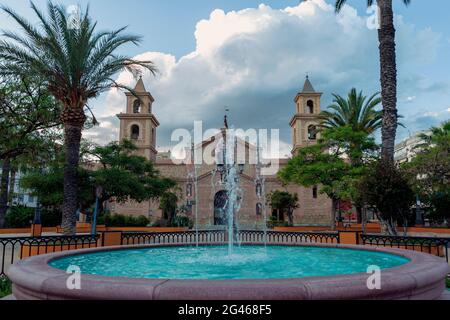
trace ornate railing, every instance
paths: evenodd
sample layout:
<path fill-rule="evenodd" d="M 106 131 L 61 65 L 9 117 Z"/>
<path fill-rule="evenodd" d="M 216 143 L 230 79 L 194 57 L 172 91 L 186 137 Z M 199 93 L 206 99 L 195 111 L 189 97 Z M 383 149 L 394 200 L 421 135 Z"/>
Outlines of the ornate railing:
<path fill-rule="evenodd" d="M 225 232 L 222 230 L 209 230 L 207 231 L 203 230 L 201 231 L 169 232 L 122 232 L 122 237 L 121 244 L 124 245 L 156 244 L 184 243 L 189 244 L 193 244 L 197 242 L 197 235 L 198 237 L 198 242 L 217 243 L 223 243 L 226 238 Z"/>
<path fill-rule="evenodd" d="M 8 267 L 16 261 L 33 255 L 50 253 L 62 251 L 97 247 L 99 235 L 77 235 L 75 236 L 53 236 L 31 237 L 10 237 L 0 238 L 0 276 L 5 276 L 5 273 Z"/>
<path fill-rule="evenodd" d="M 16 237 L 0 238 L 0 276 L 4 276 L 8 267 L 16 261 L 31 256 L 62 251 L 96 247 L 106 245 L 99 241 L 99 235 L 78 235 L 75 236 Z M 117 236 L 121 245 L 164 244 L 194 244 L 198 241 L 200 243 L 221 244 L 228 241 L 228 233 L 223 230 L 207 230 L 193 231 L 181 232 L 121 232 Z M 449 261 L 449 254 L 450 238 L 420 237 L 390 236 L 375 234 L 359 234 L 359 244 L 366 245 L 396 248 L 420 251 L 444 257 Z M 256 243 L 281 244 L 312 243 L 337 244 L 341 243 L 339 232 L 286 232 L 246 230 L 240 230 L 237 235 L 238 241 L 242 243 Z"/>
<path fill-rule="evenodd" d="M 203 230 L 201 231 L 190 231 L 175 233 L 141 232 L 126 232 L 122 233 L 122 245 L 156 244 L 163 243 L 167 244 L 174 243 L 193 244 L 197 242 L 197 234 L 199 243 L 222 243 L 228 241 L 228 234 L 223 230 Z M 266 241 L 270 243 L 339 243 L 339 233 L 318 233 L 284 232 L 279 232 L 269 231 L 266 233 L 262 231 L 250 230 L 240 230 L 237 235 L 239 242 L 248 243 L 261 243 Z"/>
<path fill-rule="evenodd" d="M 238 232 L 239 242 L 246 242 L 250 243 L 254 242 L 258 243 L 262 242 L 273 243 L 318 243 L 339 244 L 339 232 L 284 232 L 268 231 L 265 233 L 262 231 L 246 230 L 242 230 Z"/>
<path fill-rule="evenodd" d="M 449 260 L 449 254 L 450 238 L 426 237 L 393 236 L 374 234 L 361 234 L 360 238 L 363 245 L 377 246 L 413 250 L 427 253 L 447 258 L 446 259 L 448 263 Z"/>

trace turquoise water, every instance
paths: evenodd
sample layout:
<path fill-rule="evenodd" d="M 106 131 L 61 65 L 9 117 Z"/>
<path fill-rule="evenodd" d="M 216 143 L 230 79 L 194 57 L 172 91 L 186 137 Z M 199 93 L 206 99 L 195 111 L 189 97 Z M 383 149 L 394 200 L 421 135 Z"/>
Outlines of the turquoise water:
<path fill-rule="evenodd" d="M 396 267 L 408 263 L 408 259 L 398 256 L 377 252 L 330 248 L 271 246 L 266 248 L 262 246 L 244 246 L 237 248 L 231 256 L 228 255 L 228 248 L 224 246 L 198 247 L 150 248 L 113 251 L 74 256 L 52 261 L 50 266 L 67 271 L 68 266 L 78 266 L 83 274 L 106 276 L 136 278 L 185 279 L 270 279 L 297 278 L 317 276 L 328 276 L 344 274 L 365 273 L 369 266 L 375 265 L 383 269 Z"/>

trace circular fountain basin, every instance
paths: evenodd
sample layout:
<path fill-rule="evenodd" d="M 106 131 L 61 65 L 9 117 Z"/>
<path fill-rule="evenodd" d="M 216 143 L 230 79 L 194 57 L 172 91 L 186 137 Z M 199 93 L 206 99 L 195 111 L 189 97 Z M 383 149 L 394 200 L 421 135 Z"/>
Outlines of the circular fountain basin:
<path fill-rule="evenodd" d="M 173 245 L 138 246 L 105 248 L 67 252 L 34 257 L 17 263 L 10 270 L 8 274 L 13 283 L 13 293 L 17 299 L 128 299 L 145 300 L 172 299 L 194 300 L 217 299 L 245 300 L 256 299 L 261 300 L 356 299 L 438 299 L 445 288 L 445 278 L 450 268 L 443 259 L 429 255 L 411 251 L 338 245 L 280 245 L 272 246 L 252 245 L 236 248 L 230 256 L 226 246 L 202 246 L 198 248 Z M 67 280 L 73 281 L 73 276 L 65 271 L 73 265 L 81 269 L 80 289 L 70 290 L 67 286 Z M 367 273 L 370 266 L 380 267 L 381 289 L 368 288 L 368 281 L 373 284 L 373 273 Z"/>

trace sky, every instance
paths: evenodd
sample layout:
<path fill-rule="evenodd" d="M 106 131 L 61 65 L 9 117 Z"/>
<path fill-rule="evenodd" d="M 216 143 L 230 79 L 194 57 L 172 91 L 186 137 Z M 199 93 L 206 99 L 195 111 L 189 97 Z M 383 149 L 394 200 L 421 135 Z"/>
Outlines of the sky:
<path fill-rule="evenodd" d="M 295 111 L 293 100 L 308 73 L 316 90 L 324 93 L 321 106 L 324 110 L 332 101 L 332 92 L 344 96 L 353 86 L 369 95 L 380 90 L 377 32 L 366 27 L 372 13 L 368 13 L 363 0 L 350 0 L 340 15 L 333 12 L 333 0 L 311 0 L 304 2 L 292 0 L 267 0 L 263 2 L 252 0 L 134 0 L 122 1 L 100 0 L 81 1 L 67 0 L 60 2 L 68 6 L 78 4 L 84 7 L 89 3 L 91 15 L 97 20 L 99 30 L 109 30 L 128 25 L 128 32 L 143 36 L 140 46 L 125 46 L 119 53 L 154 61 L 159 70 L 156 77 L 144 73 L 145 85 L 156 99 L 153 110 L 161 125 L 158 129 L 158 147 L 163 150 L 175 145 L 170 140 L 173 130 L 179 128 L 192 129 L 195 120 L 203 120 L 205 128 L 217 128 L 222 126 L 225 105 L 230 109 L 229 121 L 236 128 L 255 128 L 280 129 L 282 155 L 289 154 L 291 134 L 288 124 Z M 398 105 L 405 129 L 400 128 L 397 139 L 399 141 L 418 131 L 437 125 L 450 118 L 450 29 L 447 15 L 450 10 L 450 0 L 413 0 L 408 8 L 399 0 L 394 0 L 396 17 L 398 65 Z M 125 94 L 112 90 L 89 103 L 102 125 L 85 133 L 85 137 L 101 143 L 117 140 L 119 123 L 115 115 L 125 110 Z M 11 7 L 31 21 L 36 21 L 27 0 L 0 0 L 0 3 Z M 0 12 L 0 29 L 19 31 L 12 20 Z M 132 86 L 135 81 L 131 75 L 125 72 L 117 75 L 118 80 Z M 45 7 L 46 0 L 35 0 L 38 6 Z"/>

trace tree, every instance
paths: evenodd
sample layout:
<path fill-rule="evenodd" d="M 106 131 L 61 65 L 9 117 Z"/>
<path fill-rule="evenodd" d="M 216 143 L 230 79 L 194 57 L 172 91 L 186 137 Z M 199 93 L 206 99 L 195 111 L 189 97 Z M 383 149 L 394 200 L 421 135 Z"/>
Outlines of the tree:
<path fill-rule="evenodd" d="M 404 226 L 408 220 L 411 214 L 411 208 L 415 201 L 415 195 L 403 173 L 400 169 L 392 165 L 387 165 L 383 162 L 379 161 L 368 172 L 359 184 L 359 188 L 364 196 L 366 203 L 377 208 L 380 220 L 386 227 L 390 235 L 397 235 L 396 225 L 398 221 L 404 221 Z"/>
<path fill-rule="evenodd" d="M 448 226 L 450 226 L 450 188 L 447 188 L 447 190 L 440 191 L 436 191 L 426 196 L 425 201 L 431 208 L 430 217 L 433 221 L 440 223 L 444 223 Z"/>
<path fill-rule="evenodd" d="M 439 127 L 435 127 L 431 129 L 429 134 L 423 134 L 419 137 L 424 141 L 416 147 L 417 154 L 412 161 L 403 165 L 405 171 L 411 184 L 422 201 L 431 208 L 431 218 L 441 222 L 450 218 L 450 211 L 444 209 L 449 200 L 450 194 L 450 121 L 447 121 Z"/>
<path fill-rule="evenodd" d="M 99 212 L 103 211 L 103 203 L 113 199 L 120 203 L 132 200 L 140 202 L 158 198 L 176 186 L 176 182 L 170 179 L 162 177 L 150 161 L 143 157 L 132 155 L 136 148 L 131 142 L 126 140 L 121 143 L 113 142 L 104 147 L 87 144 L 82 149 L 82 161 L 84 165 L 78 168 L 79 182 L 77 191 L 82 195 L 76 209 L 90 209 L 94 203 L 96 190 L 99 186 L 102 190 L 99 202 L 100 206 Z M 62 186 L 64 182 L 63 167 L 63 162 L 60 156 L 59 164 L 57 159 L 54 164 L 48 167 L 45 176 L 40 172 L 32 172 L 22 178 L 22 187 L 32 190 L 34 195 L 38 196 L 43 206 L 61 206 L 63 202 Z"/>
<path fill-rule="evenodd" d="M 398 123 L 397 104 L 397 78 L 396 51 L 394 17 L 392 4 L 392 0 L 376 0 L 379 7 L 380 20 L 380 24 L 378 32 L 379 44 L 380 65 L 382 105 L 383 105 L 382 138 L 382 144 L 381 157 L 387 166 L 394 164 L 394 152 L 396 135 Z M 336 0 L 335 5 L 336 12 L 340 12 L 347 0 Z M 370 6 L 374 4 L 375 0 L 367 0 L 367 5 Z M 412 0 L 401 0 L 405 5 L 409 5 Z"/>
<path fill-rule="evenodd" d="M 363 95 L 362 91 L 358 93 L 355 88 L 352 88 L 346 99 L 336 94 L 333 94 L 334 99 L 332 104 L 328 107 L 329 110 L 322 112 L 320 116 L 322 121 L 321 126 L 329 129 L 343 127 L 349 127 L 356 132 L 363 132 L 367 134 L 372 134 L 382 127 L 382 112 L 376 108 L 381 104 L 381 98 L 379 98 L 377 93 L 368 98 Z"/>
<path fill-rule="evenodd" d="M 274 210 L 278 210 L 280 212 L 287 213 L 290 226 L 293 226 L 294 222 L 293 215 L 294 210 L 299 207 L 298 201 L 299 201 L 297 194 L 292 194 L 288 192 L 276 190 L 268 195 L 268 203 Z"/>
<path fill-rule="evenodd" d="M 320 186 L 320 192 L 326 194 L 332 201 L 332 211 L 330 225 L 334 230 L 338 203 L 342 200 L 346 201 L 351 200 L 356 207 L 362 207 L 362 201 L 359 190 L 356 186 L 358 181 L 365 173 L 367 164 L 373 162 L 377 155 L 378 146 L 376 144 L 373 137 L 362 131 L 353 131 L 352 126 L 345 126 L 341 127 L 335 127 L 323 130 L 321 137 L 316 145 L 301 149 L 298 154 L 288 162 L 287 166 L 282 169 L 278 175 L 281 180 L 286 183 L 295 183 L 307 187 Z"/>
<path fill-rule="evenodd" d="M 161 196 L 160 203 L 160 208 L 163 212 L 163 216 L 166 221 L 167 219 L 168 225 L 171 225 L 176 215 L 178 207 L 177 205 L 178 201 L 178 197 L 175 193 L 171 192 L 166 192 Z"/>
<path fill-rule="evenodd" d="M 278 177 L 285 183 L 293 183 L 307 187 L 311 187 L 320 185 L 320 192 L 326 194 L 332 201 L 332 208 L 330 225 L 333 231 L 335 228 L 335 223 L 338 200 L 342 199 L 343 184 L 348 182 L 347 176 L 351 174 L 352 166 L 335 154 L 326 153 L 323 146 L 319 144 L 313 146 L 307 147 L 299 150 L 298 155 L 289 161 L 287 165 L 278 173 Z"/>
<path fill-rule="evenodd" d="M 8 203 L 10 199 L 10 175 L 13 177 L 12 182 L 14 182 L 14 174 L 11 174 L 18 168 L 14 168 L 14 162 L 23 162 L 35 158 L 47 148 L 48 144 L 54 137 L 54 129 L 59 125 L 59 121 L 58 117 L 61 109 L 60 105 L 48 92 L 40 79 L 35 77 L 8 77 L 0 86 L 0 134 L 2 138 L 0 142 L 0 159 L 2 166 L 0 189 L 0 228 L 4 227 L 5 223 L 5 217 L 8 207 Z"/>
<path fill-rule="evenodd" d="M 109 32 L 95 32 L 96 24 L 90 18 L 88 8 L 77 17 L 73 17 L 67 13 L 66 8 L 61 5 L 55 5 L 49 0 L 48 5 L 48 17 L 31 2 L 31 6 L 38 19 L 38 26 L 34 25 L 6 6 L 2 6 L 3 11 L 13 19 L 22 28 L 23 36 L 10 32 L 3 33 L 6 40 L 0 41 L 0 75 L 24 75 L 31 74 L 39 76 L 44 80 L 49 91 L 64 106 L 60 118 L 64 125 L 65 143 L 64 190 L 63 220 L 62 225 L 65 234 L 74 234 L 76 230 L 76 212 L 78 205 L 78 176 L 79 156 L 82 131 L 87 118 L 85 112 L 88 107 L 89 100 L 112 88 L 123 88 L 132 92 L 133 90 L 114 81 L 112 77 L 120 71 L 125 69 L 135 72 L 140 68 L 149 70 L 153 73 L 155 69 L 151 61 L 139 61 L 115 53 L 119 47 L 129 43 L 136 44 L 140 43 L 140 37 L 123 34 L 125 28 Z"/>

